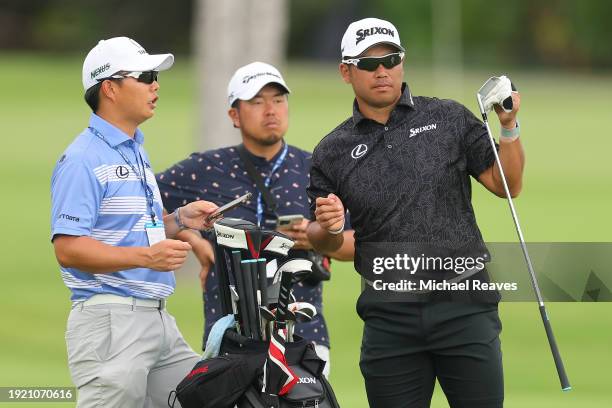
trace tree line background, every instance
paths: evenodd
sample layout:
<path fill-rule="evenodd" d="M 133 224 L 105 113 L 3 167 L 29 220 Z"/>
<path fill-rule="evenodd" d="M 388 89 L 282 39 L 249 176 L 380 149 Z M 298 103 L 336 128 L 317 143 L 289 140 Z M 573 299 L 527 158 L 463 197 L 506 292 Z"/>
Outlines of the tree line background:
<path fill-rule="evenodd" d="M 457 11 L 458 28 L 455 34 L 460 37 L 463 66 L 497 63 L 533 67 L 590 70 L 606 70 L 612 67 L 612 54 L 610 44 L 612 37 L 612 25 L 608 22 L 612 14 L 612 2 L 605 0 L 547 0 L 543 1 L 521 0 L 491 2 L 486 0 L 446 0 L 447 5 Z M 128 35 L 140 39 L 144 46 L 152 51 L 169 49 L 178 54 L 191 55 L 193 48 L 193 27 L 199 17 L 194 11 L 197 0 L 159 0 L 137 1 L 113 0 L 0 0 L 0 50 L 27 50 L 43 52 L 74 52 L 89 48 L 102 36 Z M 339 41 L 349 21 L 366 16 L 374 16 L 391 20 L 398 27 L 411 59 L 427 64 L 433 57 L 432 0 L 288 0 L 290 20 L 286 51 L 289 59 L 337 61 L 339 57 Z M 217 34 L 221 36 L 230 34 L 231 24 Z M 438 6 L 445 1 L 438 0 Z"/>

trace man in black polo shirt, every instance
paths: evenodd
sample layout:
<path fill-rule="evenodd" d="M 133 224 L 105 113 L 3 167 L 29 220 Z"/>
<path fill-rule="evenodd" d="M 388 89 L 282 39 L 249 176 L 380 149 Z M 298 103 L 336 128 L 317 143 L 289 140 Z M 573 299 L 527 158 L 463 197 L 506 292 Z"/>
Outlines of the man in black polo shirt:
<path fill-rule="evenodd" d="M 288 88 L 280 72 L 273 66 L 260 62 L 254 62 L 237 69 L 228 86 L 228 114 L 235 128 L 240 129 L 243 144 L 193 154 L 189 157 L 156 176 L 165 208 L 169 212 L 182 205 L 205 197 L 212 202 L 222 205 L 248 192 L 252 192 L 254 198 L 228 213 L 228 217 L 239 218 L 252 222 L 264 228 L 272 230 L 276 228 L 278 215 L 302 215 L 304 220 L 280 231 L 295 240 L 295 245 L 288 255 L 293 258 L 305 258 L 312 247 L 305 233 L 310 214 L 306 188 L 308 184 L 311 159 L 310 153 L 285 143 L 284 138 L 289 123 Z M 219 281 L 213 265 L 214 259 L 212 248 L 209 242 L 198 234 L 185 231 L 181 237 L 190 243 L 202 266 L 201 281 L 205 299 L 205 341 L 213 324 L 222 317 L 219 296 Z M 312 321 L 296 325 L 295 333 L 314 343 L 318 354 L 329 362 L 329 337 L 323 313 L 322 282 L 315 283 L 308 280 L 293 286 L 296 300 L 311 303 L 317 308 L 318 313 Z M 273 212 L 248 173 L 239 153 L 242 148 L 276 201 L 277 209 Z M 352 231 L 347 231 L 345 244 L 337 251 L 330 251 L 328 255 L 341 260 L 351 260 L 353 256 Z M 324 372 L 329 373 L 329 363 Z"/>
<path fill-rule="evenodd" d="M 404 51 L 396 28 L 387 21 L 369 18 L 350 24 L 342 40 L 342 61 L 339 68 L 344 81 L 352 86 L 355 94 L 352 116 L 327 135 L 314 150 L 309 193 L 312 215 L 318 220 L 309 225 L 308 235 L 316 249 L 330 251 L 341 245 L 345 209 L 351 213 L 351 224 L 355 231 L 355 267 L 368 284 L 358 300 L 357 311 L 365 322 L 360 363 L 371 408 L 429 407 L 436 378 L 441 385 L 451 407 L 501 407 L 503 403 L 503 376 L 499 335 L 501 327 L 497 311 L 498 293 L 481 291 L 445 291 L 384 288 L 376 279 L 403 278 L 416 284 L 446 280 L 460 284 L 488 281 L 484 265 L 489 258 L 471 206 L 471 176 L 497 196 L 504 197 L 504 190 L 485 127 L 467 108 L 454 101 L 412 96 L 407 85 L 402 83 Z M 517 195 L 521 189 L 524 155 L 518 135 L 516 116 L 520 102 L 519 94 L 513 93 L 514 108 L 510 113 L 495 107 L 502 129 L 498 150 L 512 195 Z M 449 259 L 457 265 L 469 257 L 478 258 L 480 263 L 453 270 L 434 262 L 432 267 L 414 267 L 410 273 L 408 260 Z"/>

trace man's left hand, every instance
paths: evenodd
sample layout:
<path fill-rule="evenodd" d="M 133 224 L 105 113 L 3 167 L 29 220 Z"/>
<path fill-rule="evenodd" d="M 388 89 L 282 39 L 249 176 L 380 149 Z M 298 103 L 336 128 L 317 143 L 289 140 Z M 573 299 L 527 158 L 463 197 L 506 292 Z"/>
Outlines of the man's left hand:
<path fill-rule="evenodd" d="M 306 232 L 309 222 L 310 221 L 304 218 L 301 222 L 292 224 L 287 228 L 279 229 L 279 231 L 293 239 L 295 243 L 292 249 L 296 249 L 309 250 L 313 249 L 308 239 Z"/>
<path fill-rule="evenodd" d="M 493 105 L 494 109 L 498 116 L 501 126 L 507 129 L 514 129 L 516 126 L 516 119 L 517 113 L 520 107 L 520 102 L 521 98 L 519 93 L 514 90 L 511 94 L 513 102 L 513 107 L 511 112 L 505 112 L 500 105 L 497 104 Z"/>
<path fill-rule="evenodd" d="M 218 206 L 211 202 L 201 200 L 199 201 L 192 202 L 180 208 L 180 215 L 181 221 L 186 227 L 198 230 L 203 230 L 211 228 L 215 221 L 207 221 L 207 217 L 214 213 L 217 210 Z"/>

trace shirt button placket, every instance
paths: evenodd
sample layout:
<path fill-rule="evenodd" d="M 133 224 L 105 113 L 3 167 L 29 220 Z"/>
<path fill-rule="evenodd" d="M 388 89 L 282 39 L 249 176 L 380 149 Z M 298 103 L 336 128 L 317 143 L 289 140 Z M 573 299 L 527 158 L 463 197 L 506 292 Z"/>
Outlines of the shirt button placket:
<path fill-rule="evenodd" d="M 388 143 L 387 146 L 388 149 L 392 149 L 392 147 L 393 147 L 391 143 Z M 386 125 L 384 128 L 385 131 L 388 131 L 389 129 L 388 125 L 387 127 Z M 386 137 L 384 138 L 388 140 L 388 137 Z"/>

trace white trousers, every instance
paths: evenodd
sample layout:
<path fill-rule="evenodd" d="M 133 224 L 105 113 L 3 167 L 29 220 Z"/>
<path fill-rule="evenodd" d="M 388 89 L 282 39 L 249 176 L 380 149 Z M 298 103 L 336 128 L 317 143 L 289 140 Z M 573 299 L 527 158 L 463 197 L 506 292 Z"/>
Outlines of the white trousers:
<path fill-rule="evenodd" d="M 77 305 L 73 308 L 68 319 L 66 338 L 69 367 L 72 379 L 78 390 L 77 406 L 81 408 L 96 407 L 167 407 L 168 395 L 199 360 L 199 356 L 188 346 L 178 329 L 174 319 L 167 311 L 154 308 L 115 304 L 84 306 Z M 181 406 L 177 399 L 175 407 Z"/>

